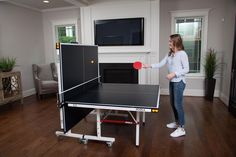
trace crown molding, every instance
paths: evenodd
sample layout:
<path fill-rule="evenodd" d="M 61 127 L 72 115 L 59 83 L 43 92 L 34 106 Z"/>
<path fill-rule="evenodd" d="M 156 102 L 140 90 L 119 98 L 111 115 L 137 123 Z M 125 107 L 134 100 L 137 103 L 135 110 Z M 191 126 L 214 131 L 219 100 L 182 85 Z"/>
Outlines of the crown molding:
<path fill-rule="evenodd" d="M 87 0 L 78 0 L 80 1 L 72 0 L 64 0 L 64 1 L 69 3 L 75 6 L 69 7 L 62 7 L 58 8 L 44 9 L 40 9 L 33 7 L 32 7 L 28 5 L 22 4 L 18 2 L 14 2 L 10 0 L 0 0 L 0 2 L 6 2 L 14 5 L 17 6 L 25 8 L 36 11 L 41 12 L 59 11 L 64 10 L 76 9 L 83 6 L 87 6 L 89 3 L 89 1 Z"/>
<path fill-rule="evenodd" d="M 76 6 L 71 6 L 73 7 L 63 7 L 59 8 L 45 9 L 41 10 L 41 12 L 48 12 L 61 11 L 66 10 L 77 9 L 80 7 Z"/>
<path fill-rule="evenodd" d="M 8 0 L 2 0 L 5 1 L 11 4 L 21 7 L 25 8 L 36 11 L 41 12 L 41 10 L 27 5 L 22 4 Z"/>

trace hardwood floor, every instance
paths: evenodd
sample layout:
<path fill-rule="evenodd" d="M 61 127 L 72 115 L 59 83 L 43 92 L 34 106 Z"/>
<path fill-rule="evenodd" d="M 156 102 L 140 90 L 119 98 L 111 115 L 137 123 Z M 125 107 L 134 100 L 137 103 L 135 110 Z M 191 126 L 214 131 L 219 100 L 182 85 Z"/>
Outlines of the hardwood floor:
<path fill-rule="evenodd" d="M 161 96 L 160 103 L 160 109 L 159 113 L 146 113 L 146 126 L 141 126 L 140 137 L 140 147 L 135 147 L 135 126 L 118 124 L 102 124 L 102 134 L 106 136 L 116 137 L 116 141 L 110 149 L 105 143 L 101 142 L 89 141 L 87 145 L 81 144 L 76 139 L 63 137 L 59 141 L 55 133 L 59 128 L 59 111 L 56 105 L 56 97 L 48 97 L 40 101 L 36 100 L 35 95 L 24 99 L 24 104 L 22 105 L 18 102 L 0 106 L 0 157 L 80 157 L 236 157 L 236 120 L 228 111 L 227 107 L 218 99 L 214 99 L 213 103 L 207 101 L 200 97 L 185 97 L 186 126 L 187 136 L 178 138 L 172 138 L 168 135 L 174 130 L 165 127 L 166 123 L 172 121 L 173 115 L 169 103 L 169 96 Z M 90 115 L 75 127 L 72 131 L 81 133 L 96 134 L 95 115 Z"/>

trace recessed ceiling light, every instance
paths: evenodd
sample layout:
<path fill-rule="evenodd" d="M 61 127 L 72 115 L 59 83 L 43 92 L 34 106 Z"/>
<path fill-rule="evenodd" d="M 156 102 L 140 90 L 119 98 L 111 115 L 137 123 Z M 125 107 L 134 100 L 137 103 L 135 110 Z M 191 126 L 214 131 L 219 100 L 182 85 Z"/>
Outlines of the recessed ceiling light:
<path fill-rule="evenodd" d="M 44 0 L 43 3 L 50 3 L 50 1 L 46 0 Z"/>

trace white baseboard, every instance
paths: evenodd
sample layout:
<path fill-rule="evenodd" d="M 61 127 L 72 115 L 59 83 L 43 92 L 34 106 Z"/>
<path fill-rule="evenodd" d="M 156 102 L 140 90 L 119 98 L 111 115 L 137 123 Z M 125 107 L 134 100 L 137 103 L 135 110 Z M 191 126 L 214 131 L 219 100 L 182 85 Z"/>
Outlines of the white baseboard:
<path fill-rule="evenodd" d="M 220 97 L 219 97 L 222 102 L 227 106 L 229 105 L 229 96 L 227 96 L 223 93 L 220 93 Z"/>
<path fill-rule="evenodd" d="M 35 88 L 34 88 L 27 90 L 23 91 L 23 97 L 25 97 L 30 96 L 35 94 L 36 92 Z"/>
<path fill-rule="evenodd" d="M 160 94 L 163 95 L 169 95 L 169 90 L 167 89 L 162 89 L 161 87 L 160 92 Z"/>
<path fill-rule="evenodd" d="M 189 89 L 185 89 L 184 94 L 184 96 L 204 96 L 204 90 L 199 90 Z M 160 91 L 162 92 L 159 94 L 164 95 L 169 95 L 169 89 L 161 89 Z M 219 97 L 219 90 L 215 90 L 214 97 Z"/>

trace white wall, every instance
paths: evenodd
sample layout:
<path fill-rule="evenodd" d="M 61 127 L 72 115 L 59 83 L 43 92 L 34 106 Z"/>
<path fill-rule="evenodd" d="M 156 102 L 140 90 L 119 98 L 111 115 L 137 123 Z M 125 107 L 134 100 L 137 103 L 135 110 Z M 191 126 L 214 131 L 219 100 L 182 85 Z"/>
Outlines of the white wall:
<path fill-rule="evenodd" d="M 80 25 L 77 25 L 80 23 L 79 19 L 80 15 L 80 10 L 78 9 L 64 9 L 66 10 L 51 11 L 43 12 L 43 21 L 44 37 L 45 51 L 46 63 L 54 62 L 56 61 L 55 40 L 55 33 L 54 31 L 55 25 L 59 25 L 75 23 L 77 26 L 77 28 L 79 31 L 80 33 Z M 78 34 L 79 38 L 79 42 L 80 40 L 80 34 Z"/>
<path fill-rule="evenodd" d="M 99 51 L 103 53 L 111 51 L 120 53 L 129 51 L 137 53 L 142 52 L 148 52 L 146 62 L 153 63 L 162 59 L 168 50 L 168 39 L 171 32 L 171 23 L 170 11 L 181 10 L 201 9 L 212 8 L 209 14 L 208 37 L 208 48 L 212 47 L 222 54 L 224 63 L 226 63 L 221 85 L 220 84 L 220 79 L 217 79 L 216 95 L 219 95 L 224 102 L 228 103 L 229 91 L 230 71 L 232 59 L 235 9 L 235 0 L 210 0 L 206 1 L 202 0 L 166 0 L 156 1 L 126 1 L 100 2 L 87 7 L 82 8 L 81 13 L 82 27 L 80 30 L 80 9 L 74 9 L 49 12 L 45 12 L 41 13 L 2 2 L 0 2 L 0 56 L 12 56 L 17 57 L 17 63 L 19 66 L 15 68 L 21 71 L 22 75 L 23 89 L 25 94 L 32 92 L 34 88 L 31 69 L 32 63 L 48 63 L 56 60 L 54 54 L 55 51 L 53 37 L 54 34 L 53 29 L 54 24 L 63 23 L 67 21 L 77 21 L 79 32 L 82 28 L 82 42 L 85 43 L 93 44 L 93 25 L 92 20 L 98 19 L 132 17 L 145 17 L 145 46 L 141 47 L 121 47 L 113 49 L 107 48 L 100 48 Z M 148 78 L 147 83 L 155 84 L 159 82 L 163 91 L 167 93 L 168 86 L 168 82 L 165 78 L 167 72 L 166 68 L 162 68 L 158 77 L 157 71 L 149 71 L 147 74 Z M 203 95 L 203 84 L 204 78 L 188 78 L 186 94 L 193 95 Z M 159 17 L 159 10 L 160 12 L 160 20 Z"/>
<path fill-rule="evenodd" d="M 32 73 L 32 63 L 45 63 L 43 37 L 42 20 L 42 16 L 40 12 L 34 11 L 27 9 L 15 6 L 4 2 L 0 2 L 0 52 L 1 56 L 5 56 L 5 57 L 9 56 L 17 58 L 17 66 L 14 70 L 19 70 L 21 73 L 23 89 L 23 93 L 25 96 L 30 95 L 35 92 L 34 87 Z"/>
<path fill-rule="evenodd" d="M 207 44 L 208 42 L 207 48 L 213 48 L 218 52 L 220 57 L 226 53 L 233 53 L 232 52 L 232 42 L 228 43 L 231 48 L 225 48 L 225 42 L 229 40 L 225 39 L 229 37 L 232 41 L 233 28 L 232 23 L 228 24 L 226 29 L 225 22 L 222 21 L 222 18 L 228 19 L 224 13 L 230 5 L 232 9 L 227 11 L 227 15 L 235 16 L 235 13 L 233 14 L 233 7 L 231 6 L 234 0 L 207 0 L 209 1 L 201 0 L 161 0 L 160 3 L 160 59 L 163 58 L 168 50 L 168 39 L 171 32 L 171 16 L 170 11 L 183 10 L 201 9 L 205 9 L 210 8 L 208 20 L 209 21 L 208 26 L 208 39 Z M 186 88 L 185 95 L 195 95 L 204 96 L 204 77 L 200 78 L 187 78 L 187 84 Z M 168 82 L 165 78 L 166 72 L 166 68 L 160 69 L 160 84 L 162 84 L 166 90 L 166 94 L 168 87 Z M 217 78 L 217 83 L 215 91 L 215 96 L 220 96 L 220 86 L 221 78 Z M 232 61 L 229 56 L 225 61 L 227 64 Z M 226 79 L 223 86 L 226 86 L 227 89 L 230 86 L 226 83 L 228 79 Z M 229 72 L 227 72 L 223 79 L 228 78 L 229 76 Z M 223 38 L 226 31 L 228 33 L 227 37 Z M 224 93 L 228 96 L 228 93 Z M 228 49 L 227 52 L 224 50 Z M 230 28 L 227 27 L 230 26 Z M 234 10 L 235 11 L 235 6 Z"/>
<path fill-rule="evenodd" d="M 94 44 L 94 20 L 106 19 L 125 18 L 140 17 L 144 17 L 144 46 L 109 46 L 99 47 L 99 60 L 101 60 L 101 57 L 107 57 L 107 55 L 112 55 L 112 54 L 121 56 L 127 54 L 136 56 L 140 55 L 140 57 L 145 57 L 145 60 L 148 64 L 151 60 L 153 61 L 157 61 L 159 56 L 158 52 L 159 46 L 159 0 L 147 1 L 136 1 L 129 0 L 125 1 L 101 1 L 93 4 L 87 7 L 81 7 L 81 26 L 82 34 L 81 32 L 82 40 L 82 44 Z M 148 76 L 146 80 L 141 83 L 158 84 L 159 79 L 158 75 L 157 70 L 150 73 L 147 69 L 146 76 Z"/>
<path fill-rule="evenodd" d="M 228 105 L 230 92 L 230 85 L 231 71 L 233 52 L 233 43 L 235 39 L 234 38 L 234 31 L 235 26 L 236 8 L 236 1 L 234 0 L 227 0 L 227 3 L 225 3 L 225 7 L 224 9 L 225 15 L 224 13 L 223 32 L 222 36 L 223 50 L 223 57 L 222 61 L 226 64 L 223 66 L 225 66 L 222 80 L 221 85 L 221 90 L 220 97 L 223 102 Z"/>

